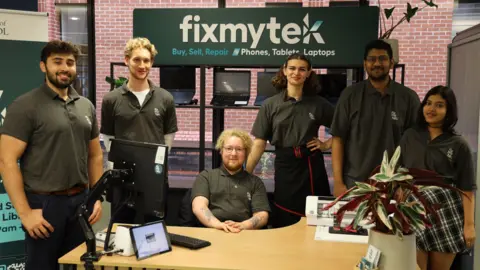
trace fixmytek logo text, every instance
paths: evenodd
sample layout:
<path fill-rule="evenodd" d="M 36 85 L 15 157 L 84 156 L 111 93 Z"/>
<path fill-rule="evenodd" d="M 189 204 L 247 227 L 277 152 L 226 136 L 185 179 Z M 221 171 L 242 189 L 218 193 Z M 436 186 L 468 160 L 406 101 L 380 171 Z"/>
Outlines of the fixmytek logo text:
<path fill-rule="evenodd" d="M 192 42 L 192 34 L 194 43 L 205 43 L 209 42 L 216 43 L 223 43 L 227 42 L 234 43 L 240 42 L 245 43 L 251 42 L 249 47 L 255 50 L 264 32 L 269 32 L 268 36 L 272 44 L 281 44 L 282 41 L 287 44 L 296 44 L 302 42 L 308 45 L 313 38 L 319 44 L 325 43 L 322 37 L 318 31 L 323 21 L 317 21 L 310 25 L 308 12 L 303 19 L 303 26 L 293 22 L 283 25 L 277 22 L 277 17 L 270 17 L 270 21 L 266 23 L 255 24 L 251 23 L 239 23 L 235 24 L 231 23 L 215 23 L 209 24 L 200 22 L 202 18 L 198 15 L 187 15 L 183 18 L 183 22 L 179 25 L 179 29 L 182 30 L 182 41 L 185 43 Z M 237 42 L 237 32 L 240 31 L 241 40 Z"/>

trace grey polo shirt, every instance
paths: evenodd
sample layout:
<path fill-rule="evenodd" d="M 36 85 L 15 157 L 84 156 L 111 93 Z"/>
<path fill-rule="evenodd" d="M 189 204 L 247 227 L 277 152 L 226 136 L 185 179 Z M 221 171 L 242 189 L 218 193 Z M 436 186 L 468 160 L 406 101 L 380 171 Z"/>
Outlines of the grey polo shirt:
<path fill-rule="evenodd" d="M 432 140 L 430 138 L 429 132 L 424 128 L 415 127 L 407 130 L 402 138 L 400 142 L 401 152 L 401 160 L 403 167 L 410 168 L 427 169 L 435 172 L 443 176 L 460 189 L 466 191 L 472 191 L 476 190 L 474 165 L 472 152 L 468 144 L 462 136 L 450 133 L 444 133 Z"/>
<path fill-rule="evenodd" d="M 261 211 L 266 211 L 270 212 L 270 208 L 264 184 L 260 178 L 243 170 L 235 175 L 231 175 L 222 165 L 221 168 L 205 170 L 198 175 L 192 189 L 192 200 L 198 196 L 203 196 L 209 200 L 209 208 L 214 216 L 222 222 L 228 220 L 239 222 L 249 219 L 255 213 Z"/>
<path fill-rule="evenodd" d="M 334 107 L 324 98 L 316 95 L 312 96 L 305 96 L 300 100 L 296 100 L 287 96 L 287 90 L 283 91 L 267 99 L 262 105 L 258 113 L 251 132 L 254 137 L 270 141 L 270 144 L 280 148 L 298 146 L 305 144 L 314 137 L 318 137 L 318 131 L 320 126 L 330 127 L 334 113 Z"/>
<path fill-rule="evenodd" d="M 390 82 L 384 96 L 371 85 L 369 79 L 348 87 L 344 90 L 336 106 L 335 114 L 330 132 L 333 136 L 340 137 L 344 143 L 343 175 L 345 184 L 349 187 L 353 186 L 355 181 L 365 181 L 376 166 L 380 165 L 382 160 L 384 151 L 388 149 L 388 155 L 392 155 L 404 131 L 414 124 L 420 103 L 419 98 L 415 91 L 393 81 Z"/>
<path fill-rule="evenodd" d="M 165 144 L 165 139 L 163 135 L 178 132 L 176 113 L 174 100 L 172 95 L 167 91 L 154 85 L 150 80 L 150 91 L 147 95 L 143 104 L 141 106 L 137 98 L 127 87 L 127 81 L 120 87 L 115 89 L 104 96 L 102 104 L 101 123 L 101 133 L 121 139 L 152 143 Z"/>
<path fill-rule="evenodd" d="M 88 160 L 89 144 L 91 140 L 99 136 L 98 127 L 93 104 L 87 99 L 78 95 L 72 87 L 68 91 L 69 98 L 66 102 L 58 96 L 54 91 L 45 84 L 17 98 L 7 109 L 7 113 L 1 133 L 14 137 L 26 143 L 26 148 L 20 160 L 20 165 L 26 191 L 40 191 L 47 192 L 64 190 L 79 184 L 88 184 Z"/>

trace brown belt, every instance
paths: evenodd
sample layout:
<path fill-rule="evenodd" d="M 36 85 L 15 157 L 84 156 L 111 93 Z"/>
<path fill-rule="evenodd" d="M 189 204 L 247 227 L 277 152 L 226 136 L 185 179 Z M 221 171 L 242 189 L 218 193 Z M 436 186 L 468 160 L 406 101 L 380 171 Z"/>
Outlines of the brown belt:
<path fill-rule="evenodd" d="M 50 192 L 40 191 L 31 191 L 31 193 L 43 195 L 64 195 L 71 196 L 76 195 L 84 191 L 87 187 L 87 185 L 77 185 L 73 187 L 65 190 L 55 191 Z"/>

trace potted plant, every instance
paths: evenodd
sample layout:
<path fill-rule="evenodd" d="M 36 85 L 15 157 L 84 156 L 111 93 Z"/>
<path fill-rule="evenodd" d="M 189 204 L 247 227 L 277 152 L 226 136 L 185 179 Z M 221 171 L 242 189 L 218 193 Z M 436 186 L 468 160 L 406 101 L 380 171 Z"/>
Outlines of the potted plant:
<path fill-rule="evenodd" d="M 380 15 L 380 35 L 379 39 L 383 40 L 391 45 L 393 53 L 393 58 L 395 63 L 399 63 L 399 59 L 398 40 L 396 39 L 390 39 L 392 32 L 401 24 L 406 21 L 410 23 L 411 18 L 415 16 L 417 12 L 422 10 L 427 7 L 433 7 L 438 8 L 438 5 L 433 2 L 433 0 L 428 1 L 426 0 L 422 0 L 425 5 L 419 9 L 419 7 L 414 7 L 409 3 L 407 1 L 407 10 L 403 13 L 403 17 L 395 23 L 392 15 L 395 9 L 395 6 L 391 8 L 382 10 L 384 11 Z M 391 19 L 391 26 L 387 30 L 386 21 Z M 380 0 L 379 6 L 381 10 Z"/>
<path fill-rule="evenodd" d="M 425 170 L 400 168 L 397 164 L 402 150 L 398 146 L 389 162 L 387 151 L 385 151 L 381 165 L 375 169 L 368 182 L 359 182 L 323 209 L 327 210 L 333 206 L 342 199 L 349 198 L 349 202 L 339 208 L 336 214 L 336 224 L 340 224 L 346 211 L 353 211 L 357 209 L 354 219 L 346 229 L 355 230 L 360 226 L 371 227 L 369 233 L 369 243 L 379 249 L 382 253 L 378 269 L 398 270 L 412 270 L 416 269 L 416 256 L 415 231 L 423 229 L 432 225 L 427 215 L 433 215 L 434 221 L 438 221 L 438 215 L 436 211 L 440 205 L 432 205 L 427 202 L 420 192 L 423 189 L 440 187 L 455 190 L 463 194 L 463 192 L 443 182 L 443 177 L 431 171 Z"/>
<path fill-rule="evenodd" d="M 109 83 L 109 84 L 114 87 L 110 90 L 113 90 L 113 88 L 117 88 L 123 85 L 126 80 L 127 82 L 127 78 L 123 77 L 119 77 L 118 79 L 113 79 L 115 78 L 106 76 L 105 81 Z"/>

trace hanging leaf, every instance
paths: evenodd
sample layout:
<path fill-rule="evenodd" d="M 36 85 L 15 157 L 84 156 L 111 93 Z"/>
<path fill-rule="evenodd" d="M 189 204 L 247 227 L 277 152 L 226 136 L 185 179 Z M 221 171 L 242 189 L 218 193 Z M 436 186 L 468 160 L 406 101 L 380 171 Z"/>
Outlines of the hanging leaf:
<path fill-rule="evenodd" d="M 408 22 L 410 22 L 410 20 L 416 13 L 418 9 L 418 7 L 412 8 L 411 4 L 409 3 L 407 3 L 407 12 L 405 13 L 404 14 L 407 21 Z"/>
<path fill-rule="evenodd" d="M 374 175 L 370 178 L 370 179 L 380 182 L 386 182 L 390 180 L 390 177 L 387 175 L 383 173 L 378 173 Z"/>
<path fill-rule="evenodd" d="M 392 226 L 389 221 L 388 219 L 386 210 L 383 204 L 381 202 L 377 204 L 377 208 L 376 211 L 378 215 L 378 216 L 384 225 L 388 227 L 391 231 L 392 230 Z"/>
<path fill-rule="evenodd" d="M 393 7 L 389 9 L 384 9 L 384 11 L 386 19 L 389 19 L 393 12 L 395 8 L 396 7 Z"/>
<path fill-rule="evenodd" d="M 369 209 L 368 208 L 368 202 L 369 201 L 365 200 L 358 206 L 357 212 L 353 221 L 353 228 L 356 229 L 358 225 L 365 217 Z"/>
<path fill-rule="evenodd" d="M 401 173 L 397 173 L 395 174 L 391 177 L 391 181 L 404 181 L 413 179 L 413 176 L 412 176 L 408 174 Z"/>
<path fill-rule="evenodd" d="M 438 5 L 434 3 L 433 4 L 433 0 L 430 1 L 422 0 L 426 5 L 430 7 L 434 7 L 438 8 Z"/>
<path fill-rule="evenodd" d="M 357 182 L 355 183 L 358 188 L 357 190 L 372 191 L 378 190 L 377 189 L 377 188 L 367 183 L 361 182 Z"/>

